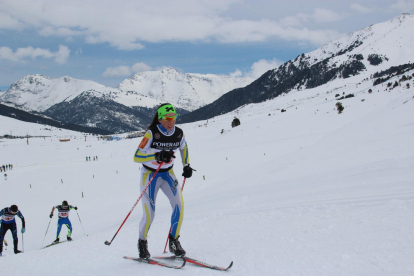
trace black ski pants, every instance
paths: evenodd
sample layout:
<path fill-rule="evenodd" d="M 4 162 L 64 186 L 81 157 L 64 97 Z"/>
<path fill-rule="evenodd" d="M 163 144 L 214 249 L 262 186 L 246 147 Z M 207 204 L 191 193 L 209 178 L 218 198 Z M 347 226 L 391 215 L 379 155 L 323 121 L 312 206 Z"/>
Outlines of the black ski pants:
<path fill-rule="evenodd" d="M 13 239 L 14 249 L 15 252 L 18 248 L 18 242 L 17 227 L 16 222 L 12 222 L 14 223 L 1 223 L 0 226 L 0 253 L 2 253 L 3 249 L 3 243 L 5 235 L 8 229 L 9 230 L 12 232 Z"/>

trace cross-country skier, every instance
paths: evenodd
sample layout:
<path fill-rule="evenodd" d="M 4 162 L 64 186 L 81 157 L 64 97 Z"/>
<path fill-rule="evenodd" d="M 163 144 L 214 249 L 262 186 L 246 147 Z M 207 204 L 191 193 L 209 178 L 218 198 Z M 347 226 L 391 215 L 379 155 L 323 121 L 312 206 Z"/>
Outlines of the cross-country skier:
<path fill-rule="evenodd" d="M 68 229 L 67 241 L 72 241 L 71 235 L 73 230 L 71 223 L 69 219 L 69 214 L 70 210 L 75 209 L 77 211 L 78 207 L 67 204 L 69 203 L 65 200 L 64 200 L 61 205 L 53 206 L 52 210 L 50 214 L 50 218 L 52 218 L 55 207 L 58 211 L 58 215 L 57 232 L 56 239 L 53 243 L 58 243 L 60 240 L 60 235 L 61 229 L 63 225 L 66 225 Z"/>
<path fill-rule="evenodd" d="M 0 228 L 0 256 L 2 256 L 3 246 L 3 240 L 8 229 L 12 232 L 14 248 L 14 253 L 17 254 L 22 252 L 18 250 L 18 242 L 17 227 L 15 219 L 16 214 L 22 221 L 22 228 L 21 232 L 25 234 L 25 220 L 22 214 L 16 205 L 12 205 L 9 207 L 4 208 L 0 211 L 0 215 L 2 218 L 2 220 Z"/>
<path fill-rule="evenodd" d="M 142 163 L 140 189 L 142 193 L 148 183 L 153 177 L 155 172 L 161 163 L 164 162 L 142 198 L 143 216 L 140 226 L 138 246 L 140 258 L 149 258 L 150 254 L 148 248 L 147 235 L 155 214 L 155 204 L 158 191 L 160 188 L 169 200 L 172 207 L 171 226 L 171 230 L 169 238 L 169 248 L 171 252 L 178 256 L 184 256 L 186 253 L 178 240 L 183 218 L 183 212 L 184 204 L 180 185 L 172 169 L 174 164 L 175 153 L 179 148 L 184 168 L 183 176 L 187 178 L 191 177 L 193 169 L 190 167 L 189 160 L 188 149 L 183 130 L 175 126 L 177 113 L 174 107 L 170 104 L 162 104 L 158 109 L 134 156 L 134 162 Z"/>

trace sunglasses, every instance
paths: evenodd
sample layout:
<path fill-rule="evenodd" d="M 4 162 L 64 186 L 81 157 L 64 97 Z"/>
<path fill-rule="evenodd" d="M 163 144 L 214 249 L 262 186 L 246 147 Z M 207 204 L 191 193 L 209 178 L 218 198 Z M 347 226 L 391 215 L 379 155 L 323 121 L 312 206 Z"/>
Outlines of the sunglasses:
<path fill-rule="evenodd" d="M 162 116 L 162 119 L 166 121 L 169 121 L 176 120 L 177 115 L 173 115 L 175 116 Z"/>

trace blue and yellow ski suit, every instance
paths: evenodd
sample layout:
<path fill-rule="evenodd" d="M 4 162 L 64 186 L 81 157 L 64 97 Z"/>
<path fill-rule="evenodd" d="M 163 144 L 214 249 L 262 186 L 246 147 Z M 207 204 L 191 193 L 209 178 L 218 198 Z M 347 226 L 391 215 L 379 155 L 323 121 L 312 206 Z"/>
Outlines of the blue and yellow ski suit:
<path fill-rule="evenodd" d="M 140 223 L 140 227 L 139 238 L 143 240 L 147 240 L 147 235 L 155 215 L 155 209 L 156 199 L 160 188 L 169 200 L 172 207 L 171 226 L 171 235 L 176 238 L 178 237 L 183 219 L 184 202 L 181 191 L 181 187 L 173 171 L 174 157 L 171 162 L 162 166 L 151 183 L 141 200 L 143 208 L 143 217 Z M 189 165 L 189 160 L 187 144 L 182 130 L 176 126 L 169 132 L 159 124 L 150 128 L 144 136 L 134 156 L 134 161 L 143 164 L 141 171 L 141 175 L 140 190 L 143 191 L 159 166 L 155 157 L 155 153 L 164 150 L 171 150 L 175 151 L 180 150 L 183 165 Z"/>

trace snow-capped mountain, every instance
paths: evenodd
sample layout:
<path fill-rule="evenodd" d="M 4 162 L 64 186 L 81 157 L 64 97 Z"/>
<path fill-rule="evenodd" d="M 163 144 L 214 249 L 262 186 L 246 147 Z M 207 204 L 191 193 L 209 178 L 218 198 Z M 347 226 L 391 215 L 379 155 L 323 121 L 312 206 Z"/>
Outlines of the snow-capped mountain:
<path fill-rule="evenodd" d="M 24 108 L 37 111 L 44 111 L 50 107 L 61 102 L 70 100 L 75 98 L 83 92 L 91 89 L 109 93 L 112 89 L 105 86 L 89 80 L 81 80 L 72 78 L 67 76 L 58 78 L 52 78 L 38 74 L 36 75 L 28 75 L 19 80 L 11 85 L 11 87 L 0 97 L 0 101 L 13 103 Z"/>
<path fill-rule="evenodd" d="M 223 75 L 205 74 L 182 73 L 173 68 L 165 68 L 158 71 L 150 71 L 137 73 L 119 84 L 118 88 L 122 91 L 134 91 L 146 96 L 158 99 L 164 102 L 169 102 L 173 103 L 177 106 L 190 111 L 194 110 L 212 102 L 227 92 L 236 88 L 244 87 L 255 80 L 251 78 L 235 78 Z"/>
<path fill-rule="evenodd" d="M 172 68 L 165 68 L 158 71 L 151 71 L 138 73 L 125 80 L 119 84 L 119 88 L 111 88 L 89 80 L 83 80 L 66 77 L 55 78 L 39 75 L 28 75 L 13 84 L 4 94 L 0 96 L 0 101 L 12 103 L 26 109 L 38 111 L 44 111 L 56 104 L 73 100 L 82 93 L 86 91 L 95 91 L 100 92 L 102 96 L 112 100 L 120 104 L 130 107 L 138 106 L 151 108 L 156 106 L 163 102 L 170 102 L 180 108 L 191 111 L 212 102 L 225 93 L 235 88 L 243 87 L 254 80 L 250 78 L 234 78 L 225 76 L 194 74 L 184 74 Z"/>
<path fill-rule="evenodd" d="M 371 79 L 375 73 L 406 64 L 414 63 L 414 33 L 411 28 L 414 24 L 414 16 L 409 14 L 403 14 L 388 21 L 370 26 L 331 42 L 312 52 L 300 55 L 276 68 L 265 73 L 258 79 L 246 87 L 234 90 L 227 93 L 214 102 L 193 112 L 181 117 L 182 122 L 196 121 L 213 117 L 233 110 L 245 104 L 262 102 L 276 97 L 286 93 L 303 90 L 316 87 L 331 82 L 339 82 L 338 87 L 349 84 L 356 85 L 365 79 Z"/>

